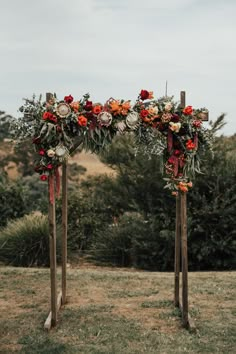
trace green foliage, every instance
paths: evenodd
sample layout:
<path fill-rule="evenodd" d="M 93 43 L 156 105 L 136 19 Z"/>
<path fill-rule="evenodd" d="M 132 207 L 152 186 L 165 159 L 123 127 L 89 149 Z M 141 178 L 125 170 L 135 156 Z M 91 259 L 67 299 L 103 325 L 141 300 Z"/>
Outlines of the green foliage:
<path fill-rule="evenodd" d="M 10 125 L 13 118 L 13 117 L 5 113 L 4 111 L 0 111 L 0 141 L 1 141 L 5 138 L 10 138 L 9 129 L 10 131 Z"/>
<path fill-rule="evenodd" d="M 110 225 L 107 229 L 102 232 L 97 234 L 96 238 L 93 243 L 91 251 L 92 258 L 98 262 L 120 266 L 131 266 L 144 269 L 153 270 L 173 270 L 174 236 L 174 232 L 165 227 L 166 221 L 154 219 L 145 220 L 139 213 L 128 213 L 128 215 L 121 216 L 117 224 Z M 169 224 L 169 229 L 173 228 Z"/>
<path fill-rule="evenodd" d="M 9 220 L 14 219 L 21 217 L 25 214 L 25 205 L 22 185 L 18 182 L 10 182 L 5 174 L 3 174 L 0 179 L 0 216 L 1 214 L 0 223 L 0 227 L 6 225 Z"/>
<path fill-rule="evenodd" d="M 49 266 L 49 243 L 48 220 L 46 216 L 42 215 L 31 214 L 23 217 L 8 224 L 0 233 L 0 262 L 1 262 L 15 266 L 24 266 L 28 267 L 33 266 Z"/>

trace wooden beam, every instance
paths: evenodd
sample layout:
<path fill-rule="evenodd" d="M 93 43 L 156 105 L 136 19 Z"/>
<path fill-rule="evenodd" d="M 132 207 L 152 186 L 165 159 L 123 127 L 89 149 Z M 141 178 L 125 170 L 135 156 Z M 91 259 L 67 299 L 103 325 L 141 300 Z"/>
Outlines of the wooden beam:
<path fill-rule="evenodd" d="M 48 316 L 44 324 L 44 329 L 46 330 L 50 330 L 52 326 L 52 312 L 50 311 Z M 57 300 L 57 311 L 59 310 L 62 304 L 62 293 L 61 291 L 58 295 Z"/>
<path fill-rule="evenodd" d="M 179 292 L 180 272 L 180 260 L 181 240 L 181 224 L 180 205 L 180 197 L 178 194 L 176 197 L 176 216 L 175 235 L 175 269 L 174 288 L 174 304 L 177 308 L 179 305 Z"/>
<path fill-rule="evenodd" d="M 55 202 L 55 187 L 54 183 L 55 177 L 54 175 L 49 175 L 48 182 L 48 211 L 49 231 L 49 235 L 50 257 L 50 272 L 51 294 L 51 325 L 56 327 L 57 319 L 57 306 L 56 301 L 57 301 L 56 297 L 57 291 L 57 277 L 56 270 L 57 272 L 56 253 L 56 225 Z M 52 94 L 47 92 L 46 97 L 47 102 L 52 98 Z"/>
<path fill-rule="evenodd" d="M 184 328 L 186 328 L 192 332 L 196 332 L 197 330 L 195 323 L 190 314 L 188 312 L 188 319 L 187 326 Z M 179 308 L 181 312 L 182 315 L 183 312 L 183 308 L 181 302 L 179 304 Z"/>
<path fill-rule="evenodd" d="M 67 260 L 67 233 L 68 225 L 67 221 L 68 217 L 68 205 L 67 207 L 68 201 L 68 167 L 67 162 L 65 162 L 62 167 L 62 304 L 64 305 L 66 302 L 66 287 L 67 283 L 66 282 Z"/>
<path fill-rule="evenodd" d="M 181 220 L 181 243 L 182 265 L 182 305 L 183 309 L 182 314 L 182 318 L 183 326 L 186 327 L 188 326 L 188 262 L 187 241 L 187 197 L 185 192 L 181 192 L 180 195 Z"/>

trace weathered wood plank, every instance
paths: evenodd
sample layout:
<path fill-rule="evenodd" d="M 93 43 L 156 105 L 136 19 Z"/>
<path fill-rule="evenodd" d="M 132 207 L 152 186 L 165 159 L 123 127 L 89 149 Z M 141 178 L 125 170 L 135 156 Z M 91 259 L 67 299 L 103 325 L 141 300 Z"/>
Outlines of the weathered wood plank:
<path fill-rule="evenodd" d="M 67 283 L 66 279 L 67 263 L 67 237 L 68 221 L 67 223 L 68 217 L 68 166 L 66 162 L 65 162 L 62 167 L 62 304 L 66 304 L 66 289 Z"/>
<path fill-rule="evenodd" d="M 181 216 L 181 243 L 182 265 L 182 305 L 183 309 L 182 314 L 182 318 L 183 326 L 186 327 L 188 326 L 188 262 L 187 241 L 187 197 L 185 192 L 181 192 L 180 194 Z"/>
<path fill-rule="evenodd" d="M 44 324 L 44 329 L 46 330 L 50 330 L 52 326 L 52 312 L 50 311 L 48 316 Z M 58 295 L 57 300 L 57 311 L 59 310 L 62 304 L 62 293 L 61 291 Z"/>
<path fill-rule="evenodd" d="M 180 205 L 180 197 L 178 194 L 176 197 L 176 216 L 175 235 L 175 269 L 174 288 L 174 302 L 175 306 L 179 307 L 179 291 L 180 273 L 180 254 L 181 246 L 180 248 L 181 242 L 181 224 Z"/>

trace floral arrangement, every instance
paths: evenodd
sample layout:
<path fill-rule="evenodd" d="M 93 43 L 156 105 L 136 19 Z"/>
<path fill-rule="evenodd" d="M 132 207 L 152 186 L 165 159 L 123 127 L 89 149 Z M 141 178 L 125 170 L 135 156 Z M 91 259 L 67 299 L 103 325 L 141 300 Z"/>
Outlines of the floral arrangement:
<path fill-rule="evenodd" d="M 119 100 L 111 98 L 104 104 L 91 101 L 88 93 L 79 100 L 75 100 L 71 95 L 65 96 L 63 100 L 58 100 L 55 95 L 51 95 L 46 102 L 42 102 L 42 96 L 37 101 L 34 96 L 32 100 L 26 99 L 24 104 L 20 109 L 24 116 L 18 121 L 17 136 L 21 139 L 31 138 L 34 145 L 36 156 L 34 170 L 40 174 L 40 179 L 44 181 L 51 175 L 57 175 L 59 166 L 66 160 L 78 145 L 82 143 L 84 148 L 97 152 L 111 142 L 114 136 L 118 133 L 133 132 L 140 150 L 144 149 L 148 153 L 152 153 L 155 149 L 155 154 L 163 156 L 164 176 L 167 188 L 171 189 L 172 194 L 176 195 L 178 191 L 187 192 L 192 185 L 191 180 L 195 173 L 200 171 L 200 156 L 211 143 L 211 136 L 210 131 L 204 128 L 202 122 L 207 119 L 207 109 L 195 109 L 191 106 L 182 107 L 177 103 L 173 101 L 173 97 L 165 97 L 155 100 L 151 91 L 141 90 L 135 103 L 132 105 L 130 100 Z"/>

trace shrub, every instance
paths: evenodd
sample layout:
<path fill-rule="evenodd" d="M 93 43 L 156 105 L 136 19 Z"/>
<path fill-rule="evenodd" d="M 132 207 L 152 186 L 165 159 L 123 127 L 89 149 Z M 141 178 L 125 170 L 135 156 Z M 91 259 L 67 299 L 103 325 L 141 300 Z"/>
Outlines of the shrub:
<path fill-rule="evenodd" d="M 49 242 L 48 221 L 47 216 L 35 214 L 30 214 L 9 223 L 5 228 L 0 231 L 0 262 L 10 265 L 17 266 L 25 266 L 29 267 L 34 266 L 49 266 Z"/>

